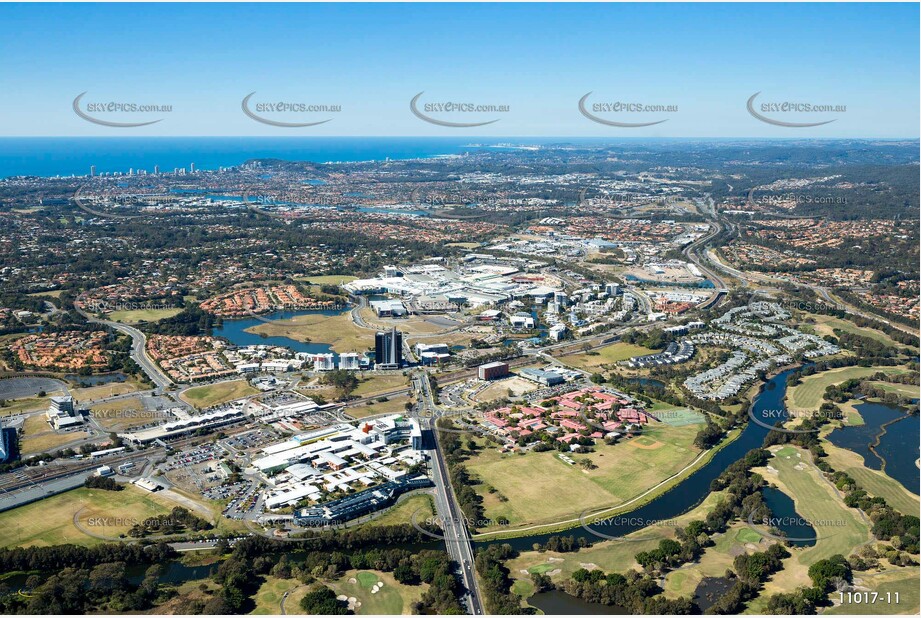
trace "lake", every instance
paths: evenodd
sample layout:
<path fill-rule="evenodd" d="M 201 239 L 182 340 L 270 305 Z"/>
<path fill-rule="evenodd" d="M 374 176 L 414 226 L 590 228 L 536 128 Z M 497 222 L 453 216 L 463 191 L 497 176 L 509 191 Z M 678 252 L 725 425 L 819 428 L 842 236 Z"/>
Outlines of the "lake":
<path fill-rule="evenodd" d="M 918 448 L 921 437 L 921 423 L 918 416 L 907 415 L 903 407 L 874 402 L 865 402 L 855 406 L 866 424 L 859 426 L 851 426 L 835 429 L 828 437 L 829 441 L 838 446 L 855 452 L 863 457 L 866 467 L 884 472 L 914 494 L 921 494 L 921 476 L 915 462 L 919 456 Z"/>
<path fill-rule="evenodd" d="M 343 310 L 305 310 L 300 311 L 276 312 L 255 318 L 235 319 L 225 319 L 221 327 L 213 329 L 213 335 L 224 338 L 237 346 L 263 345 L 282 346 L 290 348 L 295 352 L 301 352 L 311 354 L 328 353 L 332 351 L 330 345 L 326 343 L 314 342 L 307 343 L 281 336 L 265 337 L 255 333 L 246 332 L 246 329 L 263 324 L 268 321 L 275 321 L 289 319 L 298 315 L 317 314 L 332 316 L 338 315 L 344 312 Z"/>

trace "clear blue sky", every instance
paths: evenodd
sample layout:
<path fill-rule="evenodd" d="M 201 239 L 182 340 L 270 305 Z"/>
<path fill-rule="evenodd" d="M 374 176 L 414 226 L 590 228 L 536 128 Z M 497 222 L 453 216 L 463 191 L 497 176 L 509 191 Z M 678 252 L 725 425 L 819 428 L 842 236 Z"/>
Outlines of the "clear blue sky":
<path fill-rule="evenodd" d="M 2 4 L 0 10 L 0 88 L 5 94 L 0 135 L 453 135 L 673 137 L 919 137 L 919 6 L 915 4 L 312 4 L 20 4 Z M 132 115 L 129 120 L 164 117 L 157 125 L 128 129 L 101 127 L 82 120 L 71 109 L 73 98 L 86 90 L 86 100 L 168 104 L 174 109 L 166 114 Z M 342 105 L 341 113 L 287 115 L 284 120 L 335 118 L 316 128 L 284 129 L 258 124 L 241 113 L 241 98 L 255 90 L 258 100 Z M 802 130 L 761 123 L 746 112 L 746 99 L 762 90 L 760 101 L 794 101 L 847 106 L 845 113 L 776 117 L 788 120 L 838 119 L 829 125 Z M 423 102 L 456 101 L 510 106 L 509 113 L 434 117 L 463 121 L 502 118 L 498 123 L 474 129 L 447 128 L 425 123 L 410 113 L 409 100 L 425 90 Z M 642 129 L 613 128 L 592 122 L 578 112 L 578 100 L 593 90 L 589 103 L 619 101 L 678 106 L 676 114 L 597 114 L 615 120 L 638 121 L 670 118 L 666 123 Z"/>

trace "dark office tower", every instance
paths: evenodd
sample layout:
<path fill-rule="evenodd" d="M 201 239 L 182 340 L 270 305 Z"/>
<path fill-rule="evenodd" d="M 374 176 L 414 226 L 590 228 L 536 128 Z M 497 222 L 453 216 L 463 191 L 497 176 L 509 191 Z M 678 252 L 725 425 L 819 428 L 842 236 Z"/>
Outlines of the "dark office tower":
<path fill-rule="evenodd" d="M 375 342 L 375 368 L 380 369 L 399 369 L 402 365 L 403 360 L 402 355 L 402 333 L 394 328 L 390 331 L 380 331 L 376 333 Z"/>

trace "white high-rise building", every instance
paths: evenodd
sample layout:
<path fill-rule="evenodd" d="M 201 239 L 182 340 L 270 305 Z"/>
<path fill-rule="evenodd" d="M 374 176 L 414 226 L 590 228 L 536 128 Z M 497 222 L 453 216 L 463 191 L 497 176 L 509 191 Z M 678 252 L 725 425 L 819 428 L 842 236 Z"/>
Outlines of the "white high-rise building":
<path fill-rule="evenodd" d="M 317 354 L 313 356 L 314 364 L 314 371 L 331 371 L 335 369 L 335 355 L 331 353 L 326 353 L 324 354 Z"/>
<path fill-rule="evenodd" d="M 348 353 L 343 353 L 339 355 L 339 369 L 350 370 L 356 370 L 360 369 L 359 353 L 355 352 L 350 352 Z"/>

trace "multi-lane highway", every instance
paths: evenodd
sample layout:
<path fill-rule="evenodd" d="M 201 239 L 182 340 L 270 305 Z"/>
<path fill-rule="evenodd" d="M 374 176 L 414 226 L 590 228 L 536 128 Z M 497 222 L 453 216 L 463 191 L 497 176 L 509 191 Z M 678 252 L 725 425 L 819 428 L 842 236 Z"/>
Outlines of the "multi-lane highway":
<path fill-rule="evenodd" d="M 440 444 L 435 431 L 435 426 L 439 413 L 434 403 L 426 373 L 414 373 L 412 378 L 415 389 L 419 396 L 419 404 L 423 413 L 420 421 L 423 427 L 432 437 L 432 479 L 435 485 L 435 500 L 437 512 L 442 522 L 446 548 L 452 559 L 457 563 L 466 591 L 464 599 L 470 613 L 481 616 L 484 612 L 474 565 L 474 554 L 465 519 L 457 503 L 447 470 Z"/>

